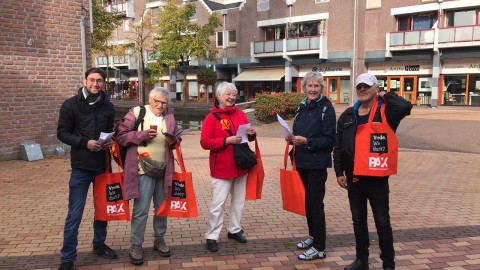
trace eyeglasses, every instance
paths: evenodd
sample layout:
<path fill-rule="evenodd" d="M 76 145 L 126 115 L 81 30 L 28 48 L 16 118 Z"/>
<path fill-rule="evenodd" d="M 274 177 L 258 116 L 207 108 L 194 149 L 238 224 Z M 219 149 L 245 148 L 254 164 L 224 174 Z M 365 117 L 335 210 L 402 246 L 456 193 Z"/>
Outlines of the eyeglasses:
<path fill-rule="evenodd" d="M 168 102 L 164 102 L 156 99 L 154 98 L 152 98 L 154 102 L 155 105 L 160 105 L 164 106 L 168 105 Z"/>
<path fill-rule="evenodd" d="M 88 80 L 89 83 L 94 84 L 96 82 L 97 84 L 101 84 L 105 82 L 104 81 L 103 79 L 94 79 L 92 78 Z"/>

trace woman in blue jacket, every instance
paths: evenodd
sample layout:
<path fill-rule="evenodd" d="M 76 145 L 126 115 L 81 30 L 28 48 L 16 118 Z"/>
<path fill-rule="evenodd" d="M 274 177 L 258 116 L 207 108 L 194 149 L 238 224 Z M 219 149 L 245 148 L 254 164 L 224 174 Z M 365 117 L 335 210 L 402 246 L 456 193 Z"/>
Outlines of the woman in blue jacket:
<path fill-rule="evenodd" d="M 295 145 L 295 158 L 297 169 L 305 187 L 306 196 L 305 201 L 307 222 L 309 230 L 309 236 L 306 240 L 300 241 L 297 245 L 298 249 L 308 249 L 297 257 L 301 260 L 307 260 L 322 259 L 326 257 L 326 231 L 324 205 L 323 201 L 325 194 L 325 185 L 327 178 L 327 168 L 332 168 L 332 161 L 331 154 L 334 142 L 336 129 L 336 117 L 334 108 L 328 98 L 322 95 L 325 86 L 325 82 L 321 73 L 313 72 L 308 72 L 302 81 L 302 88 L 306 95 L 306 97 L 301 103 L 298 109 L 293 124 L 293 136 L 285 139 Z"/>

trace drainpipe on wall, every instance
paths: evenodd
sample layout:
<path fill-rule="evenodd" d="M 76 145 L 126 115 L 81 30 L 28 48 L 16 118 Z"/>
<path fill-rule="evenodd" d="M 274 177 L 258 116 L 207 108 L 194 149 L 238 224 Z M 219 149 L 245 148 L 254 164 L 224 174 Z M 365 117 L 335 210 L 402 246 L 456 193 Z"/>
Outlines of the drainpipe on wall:
<path fill-rule="evenodd" d="M 356 34 L 357 22 L 357 0 L 354 0 L 354 13 L 353 32 L 353 50 L 352 69 L 352 76 L 351 85 L 353 86 L 355 85 L 356 71 L 356 61 L 357 55 L 356 42 L 356 38 L 357 32 Z M 353 105 L 354 100 L 355 96 L 355 91 L 351 90 L 351 94 L 350 105 Z M 353 87 L 350 88 L 353 89 L 355 88 Z"/>
<path fill-rule="evenodd" d="M 435 28 L 434 43 L 434 51 L 432 67 L 432 81 L 431 104 L 430 104 L 432 108 L 436 108 L 439 104 L 439 87 L 440 83 L 441 63 L 440 57 L 442 52 L 438 48 L 438 39 L 440 23 L 443 16 L 442 4 L 443 0 L 438 0 L 439 7 L 437 24 Z"/>

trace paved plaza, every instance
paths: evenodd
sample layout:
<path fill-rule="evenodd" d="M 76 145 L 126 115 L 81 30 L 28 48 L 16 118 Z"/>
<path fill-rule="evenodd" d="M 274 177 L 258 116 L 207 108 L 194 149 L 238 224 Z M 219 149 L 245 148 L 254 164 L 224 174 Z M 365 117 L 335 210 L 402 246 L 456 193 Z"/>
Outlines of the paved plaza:
<path fill-rule="evenodd" d="M 172 257 L 162 258 L 153 251 L 153 241 L 150 216 L 144 247 L 146 264 L 138 267 L 131 265 L 128 258 L 130 226 L 127 221 L 116 221 L 109 224 L 107 244 L 118 251 L 119 259 L 108 260 L 92 255 L 93 221 L 93 205 L 91 189 L 79 235 L 77 269 L 263 269 L 341 269 L 355 258 L 354 238 L 346 191 L 337 185 L 333 169 L 329 170 L 325 203 L 327 222 L 327 259 L 307 262 L 299 261 L 296 256 L 301 253 L 296 247 L 296 242 L 307 236 L 306 218 L 284 211 L 282 207 L 279 180 L 279 170 L 283 165 L 284 140 L 282 131 L 273 124 L 257 127 L 260 148 L 266 175 L 262 200 L 247 201 L 242 221 L 248 243 L 240 244 L 227 238 L 225 226 L 219 240 L 219 252 L 211 253 L 206 250 L 204 236 L 208 206 L 211 198 L 207 151 L 201 148 L 199 142 L 200 131 L 184 132 L 182 148 L 187 170 L 192 172 L 200 217 L 193 219 L 169 218 L 166 240 L 172 251 Z M 397 269 L 480 269 L 480 154 L 479 133 L 465 133 L 478 130 L 480 125 L 480 110 L 426 109 L 415 108 L 412 115 L 401 124 L 398 131 L 400 140 L 399 173 L 391 178 L 391 219 L 393 227 Z M 15 161 L 0 162 L 0 269 L 55 269 L 59 266 L 64 222 L 66 217 L 70 163 L 69 158 L 48 158 L 37 162 Z M 381 269 L 377 238 L 371 213 L 369 220 L 371 243 L 370 269 Z M 229 203 L 227 205 L 225 225 L 228 220 Z M 337 107 L 337 112 L 343 111 L 346 107 Z M 427 147 L 419 147 L 419 141 Z M 460 146 L 455 149 L 455 140 Z"/>

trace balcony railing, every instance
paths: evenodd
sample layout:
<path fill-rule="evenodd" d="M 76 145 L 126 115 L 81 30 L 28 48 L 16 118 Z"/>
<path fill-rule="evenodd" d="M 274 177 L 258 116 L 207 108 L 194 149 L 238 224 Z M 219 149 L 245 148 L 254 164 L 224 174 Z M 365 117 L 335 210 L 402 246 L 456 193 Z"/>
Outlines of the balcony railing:
<path fill-rule="evenodd" d="M 134 1 L 126 1 L 124 0 L 123 2 L 119 1 L 111 5 L 107 4 L 104 7 L 107 12 L 113 12 L 115 11 L 122 14 L 127 17 L 133 18 L 135 17 L 134 10 Z"/>
<path fill-rule="evenodd" d="M 399 50 L 430 49 L 438 50 L 438 48 L 463 47 L 474 46 L 480 46 L 480 25 L 472 25 L 468 26 L 463 26 L 434 29 L 429 29 L 395 32 L 387 33 L 387 50 L 397 51 Z"/>
<path fill-rule="evenodd" d="M 109 65 L 112 66 L 128 65 L 129 64 L 129 60 L 128 56 L 114 56 L 109 59 Z M 107 57 L 101 56 L 103 57 L 97 57 L 96 59 L 98 67 L 99 66 L 106 66 L 107 64 Z"/>
<path fill-rule="evenodd" d="M 473 25 L 469 26 L 461 26 L 457 27 L 439 28 L 439 35 L 438 42 L 441 43 L 471 42 L 476 41 L 480 41 L 480 25 Z"/>
<path fill-rule="evenodd" d="M 404 31 L 390 33 L 390 46 L 403 46 L 420 45 L 433 44 L 434 42 L 435 33 L 434 29 L 426 29 L 422 30 Z"/>
<path fill-rule="evenodd" d="M 320 50 L 320 36 L 314 36 L 312 37 L 304 37 L 284 39 L 273 40 L 267 41 L 260 41 L 254 42 L 254 54 L 279 53 L 283 52 L 284 41 L 286 44 L 286 53 L 291 52 L 305 51 L 312 50 Z"/>

